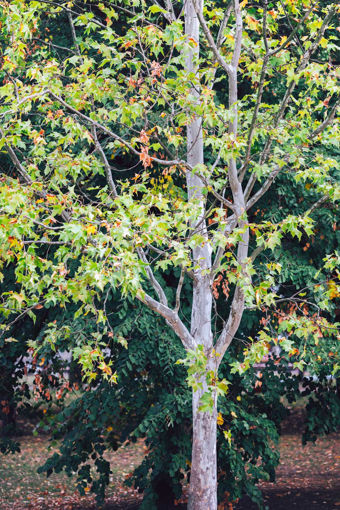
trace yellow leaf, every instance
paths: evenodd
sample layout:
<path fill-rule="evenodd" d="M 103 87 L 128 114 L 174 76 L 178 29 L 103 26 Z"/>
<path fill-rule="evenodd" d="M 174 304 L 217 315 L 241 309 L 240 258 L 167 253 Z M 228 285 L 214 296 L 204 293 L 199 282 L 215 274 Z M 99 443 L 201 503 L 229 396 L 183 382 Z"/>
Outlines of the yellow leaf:
<path fill-rule="evenodd" d="M 50 202 L 55 203 L 57 201 L 57 197 L 55 195 L 49 194 L 47 192 L 46 197 L 46 199 Z"/>
<path fill-rule="evenodd" d="M 110 379 L 110 382 L 116 384 L 117 384 L 117 379 L 118 375 L 117 372 L 115 372 L 111 375 Z"/>
<path fill-rule="evenodd" d="M 224 420 L 222 416 L 221 413 L 218 413 L 217 420 L 217 424 L 221 426 L 222 424 L 223 426 Z"/>
<path fill-rule="evenodd" d="M 86 227 L 86 231 L 88 235 L 93 234 L 97 233 L 96 232 L 96 226 L 94 225 L 90 225 Z"/>
<path fill-rule="evenodd" d="M 21 242 L 17 240 L 17 239 L 12 236 L 9 236 L 8 239 L 10 247 L 14 247 L 14 246 L 19 248 L 20 247 L 22 246 Z"/>
<path fill-rule="evenodd" d="M 226 431 L 227 430 L 223 431 L 225 439 L 228 441 L 229 445 L 231 445 L 231 432 L 230 430 Z"/>
<path fill-rule="evenodd" d="M 339 291 L 340 287 L 338 288 L 337 284 L 332 280 L 328 282 L 329 294 L 329 299 L 332 300 L 336 298 L 340 297 L 340 293 Z"/>
<path fill-rule="evenodd" d="M 260 21 L 253 17 L 254 16 L 247 15 L 245 19 L 246 24 L 247 24 L 250 29 L 256 31 L 260 31 Z"/>
<path fill-rule="evenodd" d="M 320 44 L 322 48 L 326 48 L 327 46 L 328 40 L 326 38 L 322 37 L 320 41 Z"/>

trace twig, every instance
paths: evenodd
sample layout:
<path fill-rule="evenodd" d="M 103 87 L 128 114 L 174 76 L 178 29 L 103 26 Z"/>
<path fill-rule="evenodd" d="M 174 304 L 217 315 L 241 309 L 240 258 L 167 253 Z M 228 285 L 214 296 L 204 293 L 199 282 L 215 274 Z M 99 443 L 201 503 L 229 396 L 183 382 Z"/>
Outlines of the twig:
<path fill-rule="evenodd" d="M 181 271 L 181 272 L 178 285 L 176 291 L 176 302 L 174 310 L 178 313 L 178 312 L 180 308 L 180 300 L 181 292 L 184 280 L 184 272 L 182 268 Z"/>
<path fill-rule="evenodd" d="M 96 149 L 99 153 L 101 158 L 104 165 L 106 175 L 109 187 L 112 193 L 114 200 L 118 196 L 116 187 L 112 177 L 111 168 L 104 151 L 98 139 L 97 133 L 96 126 L 92 126 L 92 131 L 93 137 L 95 144 Z"/>

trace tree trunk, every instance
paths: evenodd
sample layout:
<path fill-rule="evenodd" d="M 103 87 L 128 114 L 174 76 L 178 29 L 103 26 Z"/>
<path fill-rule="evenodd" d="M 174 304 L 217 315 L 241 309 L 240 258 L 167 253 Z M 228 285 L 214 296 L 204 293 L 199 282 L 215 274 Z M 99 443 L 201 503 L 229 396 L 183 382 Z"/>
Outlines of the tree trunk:
<path fill-rule="evenodd" d="M 216 445 L 216 421 L 217 417 L 216 394 L 212 413 L 199 411 L 200 399 L 208 387 L 204 376 L 201 380 L 203 388 L 193 393 L 193 440 L 188 510 L 217 510 L 217 468 Z M 187 188 L 189 200 L 194 199 L 200 208 L 200 214 L 196 223 L 190 224 L 193 231 L 199 226 L 200 234 L 205 237 L 205 242 L 193 248 L 194 276 L 193 296 L 191 320 L 191 333 L 197 345 L 202 345 L 208 358 L 207 370 L 213 369 L 211 360 L 209 356 L 213 347 L 213 340 L 211 323 L 212 301 L 211 274 L 211 255 L 212 251 L 208 236 L 205 217 L 205 205 L 206 198 L 203 192 L 203 183 L 196 173 L 187 172 Z M 185 4 L 185 32 L 189 40 L 193 40 L 196 44 L 190 49 L 186 57 L 186 72 L 197 74 L 198 70 L 199 46 L 199 23 L 192 0 L 188 0 Z M 187 127 L 187 162 L 192 168 L 204 163 L 202 119 L 198 116 L 193 117 Z M 190 92 L 197 100 L 198 105 L 200 101 L 200 93 L 197 84 Z M 198 10 L 203 11 L 203 0 L 197 0 Z"/>
<path fill-rule="evenodd" d="M 193 392 L 193 431 L 192 462 L 190 480 L 190 489 L 188 505 L 188 510 L 217 510 L 217 461 L 216 444 L 217 412 L 216 397 L 212 415 L 208 412 L 200 412 L 198 409 L 203 390 Z"/>

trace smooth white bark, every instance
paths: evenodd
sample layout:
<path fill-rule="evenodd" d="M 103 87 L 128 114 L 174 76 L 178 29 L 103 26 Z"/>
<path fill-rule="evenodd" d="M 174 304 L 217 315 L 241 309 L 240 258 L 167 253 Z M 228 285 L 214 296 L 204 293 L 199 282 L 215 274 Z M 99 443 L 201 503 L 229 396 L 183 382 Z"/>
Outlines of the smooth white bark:
<path fill-rule="evenodd" d="M 201 379 L 202 389 L 193 392 L 192 410 L 193 414 L 193 436 L 190 486 L 188 506 L 188 510 L 217 510 L 217 467 L 216 444 L 216 396 L 214 408 L 212 413 L 199 411 L 201 397 L 207 389 L 205 376 Z M 187 178 L 188 200 L 198 200 L 200 209 L 200 216 L 197 223 L 206 241 L 193 249 L 194 276 L 191 324 L 191 333 L 197 345 L 203 345 L 207 356 L 211 354 L 213 343 L 213 339 L 211 323 L 212 317 L 211 258 L 212 249 L 209 243 L 205 219 L 206 207 L 205 198 L 202 192 L 204 184 L 196 174 L 187 172 Z M 187 37 L 196 42 L 186 57 L 186 70 L 196 74 L 198 70 L 197 65 L 199 53 L 199 22 L 196 11 L 202 12 L 202 1 L 194 3 L 190 0 L 185 3 L 185 29 Z M 192 167 L 204 163 L 202 122 L 201 118 L 195 117 L 187 128 L 187 163 Z M 199 100 L 199 90 L 193 88 L 191 92 Z M 196 224 L 190 226 L 195 230 Z"/>
<path fill-rule="evenodd" d="M 193 393 L 193 401 L 192 405 L 193 415 L 192 461 L 190 479 L 190 489 L 188 505 L 188 510 L 217 510 L 217 456 L 216 445 L 217 423 L 217 403 L 216 394 L 214 397 L 214 405 L 212 413 L 199 411 L 200 400 L 207 387 L 203 380 L 203 389 Z"/>

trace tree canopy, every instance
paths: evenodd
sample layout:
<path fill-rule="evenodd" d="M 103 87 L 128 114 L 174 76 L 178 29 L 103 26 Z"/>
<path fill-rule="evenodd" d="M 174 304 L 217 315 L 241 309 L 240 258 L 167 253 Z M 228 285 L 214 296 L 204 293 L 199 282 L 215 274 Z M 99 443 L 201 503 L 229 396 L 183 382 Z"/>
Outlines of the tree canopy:
<path fill-rule="evenodd" d="M 217 508 L 216 428 L 218 423 L 217 397 L 227 393 L 233 374 L 242 374 L 267 354 L 274 343 L 294 359 L 294 366 L 302 371 L 306 364 L 317 373 L 323 360 L 331 358 L 333 376 L 337 371 L 333 300 L 340 295 L 336 281 L 339 254 L 328 251 L 314 272 L 293 283 L 297 288 L 280 288 L 286 268 L 279 259 L 283 248 L 291 239 L 306 240 L 306 251 L 317 235 L 314 218 L 326 204 L 329 209 L 338 197 L 336 142 L 339 127 L 335 121 L 339 86 L 334 62 L 336 6 L 302 0 L 279 3 L 235 1 L 226 7 L 217 2 L 154 3 L 136 2 L 54 2 L 44 1 L 2 2 L 3 50 L 1 100 L 1 148 L 7 155 L 9 168 L 0 180 L 1 266 L 14 268 L 15 288 L 2 293 L 5 343 L 17 340 L 6 333 L 26 314 L 34 321 L 38 310 L 75 305 L 74 319 L 89 315 L 97 324 L 87 339 L 81 334 L 73 351 L 89 381 L 102 377 L 114 384 L 118 376 L 104 356 L 108 337 L 127 347 L 126 340 L 113 329 L 106 306 L 115 289 L 136 299 L 163 317 L 182 343 L 185 353 L 179 362 L 188 367 L 188 382 L 192 388 L 193 430 L 189 509 Z M 256 311 L 262 325 L 225 374 L 218 368 L 233 342 L 246 311 Z M 275 209 L 268 207 L 270 198 L 284 178 L 302 192 L 302 203 Z M 68 338 L 64 329 L 51 322 L 44 335 L 52 349 L 60 338 Z M 177 285 L 169 290 L 169 271 L 177 276 Z M 232 441 L 231 432 L 225 429 L 225 441 Z"/>

